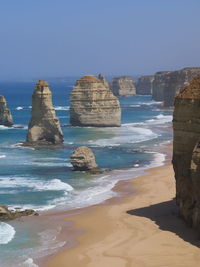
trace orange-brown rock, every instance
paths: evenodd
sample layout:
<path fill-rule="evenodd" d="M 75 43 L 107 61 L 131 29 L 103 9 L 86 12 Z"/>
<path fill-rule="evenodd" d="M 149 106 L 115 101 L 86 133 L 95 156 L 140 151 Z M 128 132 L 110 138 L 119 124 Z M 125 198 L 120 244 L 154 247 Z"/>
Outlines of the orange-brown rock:
<path fill-rule="evenodd" d="M 77 80 L 76 84 L 73 89 L 71 93 L 70 118 L 70 123 L 74 126 L 86 126 L 105 127 L 120 126 L 121 122 L 121 111 L 119 101 L 117 98 L 101 80 L 91 75 L 87 75 Z"/>
<path fill-rule="evenodd" d="M 176 185 L 176 197 L 177 203 L 180 209 L 180 213 L 187 223 L 200 231 L 200 75 L 195 78 L 192 81 L 187 87 L 176 96 L 175 101 L 175 106 L 173 120 L 174 137 L 173 148 L 173 160 L 172 160 L 175 173 Z"/>
<path fill-rule="evenodd" d="M 121 76 L 119 77 L 114 77 L 112 80 L 111 88 L 114 95 L 119 96 L 129 96 L 134 95 L 136 94 L 136 90 L 135 83 L 132 77 L 128 76 Z"/>
<path fill-rule="evenodd" d="M 40 79 L 37 84 L 33 93 L 32 100 L 32 116 L 28 128 L 28 132 L 26 142 L 27 145 L 38 145 L 59 144 L 63 142 L 63 135 L 58 118 L 56 116 L 54 108 L 52 102 L 52 95 L 47 82 Z"/>
<path fill-rule="evenodd" d="M 13 124 L 13 119 L 10 111 L 7 107 L 6 98 L 5 100 L 4 96 L 0 96 L 0 125 L 11 127 Z"/>

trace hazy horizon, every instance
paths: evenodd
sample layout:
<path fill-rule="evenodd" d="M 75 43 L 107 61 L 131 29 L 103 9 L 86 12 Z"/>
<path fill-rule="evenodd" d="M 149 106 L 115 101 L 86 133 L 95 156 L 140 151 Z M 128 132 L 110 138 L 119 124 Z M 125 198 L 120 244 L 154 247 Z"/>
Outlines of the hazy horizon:
<path fill-rule="evenodd" d="M 120 75 L 129 75 L 133 76 L 153 74 L 158 71 L 181 69 L 185 67 L 200 67 L 200 55 L 199 51 L 200 43 L 199 17 L 200 3 L 196 0 L 171 0 L 167 1 L 153 0 L 103 0 L 99 1 L 89 0 L 82 1 L 78 0 L 71 1 L 61 0 L 56 1 L 52 0 L 35 1 L 19 0 L 10 0 L 1 2 L 0 9 L 0 22 L 2 26 L 0 30 L 1 39 L 0 50 L 0 68 L 1 72 L 0 80 L 29 79 L 34 79 L 46 77 L 64 77 L 103 73 L 107 76 Z"/>

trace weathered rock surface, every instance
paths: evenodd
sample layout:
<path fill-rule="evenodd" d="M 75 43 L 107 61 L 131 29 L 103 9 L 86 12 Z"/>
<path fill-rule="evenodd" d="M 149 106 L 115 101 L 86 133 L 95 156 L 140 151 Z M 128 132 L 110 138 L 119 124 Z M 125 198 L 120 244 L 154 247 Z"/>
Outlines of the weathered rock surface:
<path fill-rule="evenodd" d="M 152 95 L 152 89 L 153 85 L 154 75 L 150 75 L 146 76 L 141 76 L 138 80 L 136 86 L 136 93 L 140 95 Z"/>
<path fill-rule="evenodd" d="M 154 76 L 154 78 L 152 86 L 152 99 L 156 101 L 163 101 L 164 99 L 164 91 L 167 85 L 169 77 L 170 71 L 164 71 L 162 72 L 157 72 Z"/>
<path fill-rule="evenodd" d="M 112 80 L 112 92 L 117 96 L 126 96 L 135 95 L 136 93 L 136 89 L 134 81 L 132 77 L 126 76 L 123 76 L 119 77 L 114 77 Z"/>
<path fill-rule="evenodd" d="M 174 104 L 174 100 L 175 96 L 179 93 L 181 89 L 188 85 L 194 77 L 200 74 L 200 68 L 185 68 L 180 70 L 167 72 L 160 72 L 155 74 L 155 77 L 153 82 L 152 97 L 154 100 L 159 101 L 163 101 L 164 103 L 164 107 L 172 107 Z"/>
<path fill-rule="evenodd" d="M 97 165 L 96 163 L 94 154 L 91 149 L 85 146 L 80 146 L 82 147 L 79 147 L 72 153 L 71 158 L 71 163 L 76 171 L 98 171 L 100 170 Z"/>
<path fill-rule="evenodd" d="M 0 206 L 0 221 L 5 221 L 12 220 L 25 216 L 31 216 L 36 215 L 37 217 L 38 213 L 31 209 L 24 210 L 20 211 L 11 211 L 5 206 Z"/>
<path fill-rule="evenodd" d="M 29 124 L 27 138 L 26 143 L 30 145 L 38 145 L 59 144 L 63 142 L 63 135 L 58 118 L 56 116 L 54 108 L 52 102 L 52 95 L 48 83 L 42 80 L 39 80 L 33 93 L 32 100 L 32 116 Z"/>
<path fill-rule="evenodd" d="M 70 118 L 71 125 L 76 126 L 93 126 L 95 127 L 120 126 L 121 122 L 121 112 L 119 100 L 113 94 L 102 82 L 101 80 L 91 75 L 87 75 L 77 80 L 76 84 L 73 89 L 71 93 Z"/>
<path fill-rule="evenodd" d="M 172 160 L 175 173 L 176 185 L 176 197 L 177 203 L 180 209 L 180 214 L 190 226 L 197 228 L 200 234 L 200 75 L 198 75 L 185 89 L 176 96 L 175 101 L 175 106 L 173 122 L 174 135 L 173 156 L 173 160 Z"/>
<path fill-rule="evenodd" d="M 106 88 L 110 89 L 110 84 L 109 83 L 102 74 L 99 74 L 98 77 L 99 80 L 103 83 Z"/>
<path fill-rule="evenodd" d="M 0 96 L 0 125 L 5 125 L 3 126 L 11 127 L 13 125 L 13 121 L 12 116 L 10 111 L 7 107 L 6 98 L 5 100 L 4 96 Z"/>

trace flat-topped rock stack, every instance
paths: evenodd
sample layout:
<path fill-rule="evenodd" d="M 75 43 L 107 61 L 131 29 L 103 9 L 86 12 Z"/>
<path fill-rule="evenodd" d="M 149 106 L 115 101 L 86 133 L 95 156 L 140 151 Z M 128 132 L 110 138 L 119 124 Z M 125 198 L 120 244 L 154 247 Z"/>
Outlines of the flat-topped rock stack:
<path fill-rule="evenodd" d="M 152 95 L 152 89 L 153 85 L 154 75 L 149 75 L 145 76 L 141 76 L 138 80 L 136 86 L 136 93 L 140 95 Z"/>
<path fill-rule="evenodd" d="M 180 210 L 180 214 L 190 226 L 197 228 L 200 234 L 200 75 L 197 75 L 187 87 L 176 96 L 175 101 L 175 107 L 173 121 L 174 136 L 173 151 L 173 165 L 175 173 L 176 185 L 176 199 Z"/>
<path fill-rule="evenodd" d="M 135 95 L 136 93 L 136 89 L 134 81 L 132 77 L 126 76 L 122 76 L 118 77 L 114 77 L 112 80 L 112 92 L 117 96 L 126 96 Z"/>
<path fill-rule="evenodd" d="M 7 126 L 7 127 L 11 127 L 13 124 L 13 119 L 10 111 L 7 107 L 7 105 L 6 100 L 4 96 L 0 95 L 0 125 Z"/>
<path fill-rule="evenodd" d="M 36 86 L 32 96 L 32 116 L 28 128 L 28 132 L 26 142 L 26 144 L 33 145 L 59 144 L 63 142 L 63 135 L 58 118 L 56 117 L 55 110 L 52 103 L 52 95 L 47 82 L 40 79 L 36 85 Z"/>
<path fill-rule="evenodd" d="M 104 85 L 101 80 L 91 75 L 87 75 L 77 80 L 76 84 L 73 89 L 71 93 L 70 118 L 71 125 L 76 126 L 84 126 L 105 127 L 120 126 L 121 122 L 121 112 L 119 100 L 113 94 L 109 88 Z"/>

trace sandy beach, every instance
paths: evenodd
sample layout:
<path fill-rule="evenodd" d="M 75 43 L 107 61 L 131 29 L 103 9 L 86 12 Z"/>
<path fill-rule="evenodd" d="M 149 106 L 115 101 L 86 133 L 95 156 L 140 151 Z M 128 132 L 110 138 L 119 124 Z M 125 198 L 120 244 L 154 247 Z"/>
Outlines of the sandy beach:
<path fill-rule="evenodd" d="M 72 248 L 58 253 L 52 257 L 47 259 L 44 266 L 53 267 L 85 267 L 108 267 L 112 266 L 119 267 L 125 267 L 134 266 L 138 267 L 175 266 L 184 267 L 199 266 L 200 258 L 199 248 L 200 242 L 198 241 L 194 231 L 186 226 L 184 222 L 179 218 L 174 198 L 175 194 L 175 183 L 173 175 L 173 170 L 171 164 L 147 170 L 147 175 L 130 180 L 129 185 L 134 192 L 119 202 L 108 201 L 107 204 L 99 205 L 85 213 L 74 215 L 65 219 L 68 221 L 73 221 L 77 230 L 84 231 L 76 237 L 78 244 Z M 120 191 L 120 182 L 115 189 Z M 65 232 L 66 237 L 69 234 Z"/>

